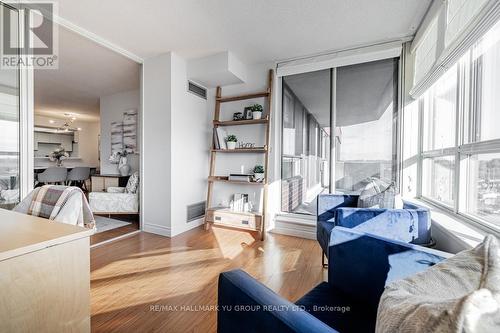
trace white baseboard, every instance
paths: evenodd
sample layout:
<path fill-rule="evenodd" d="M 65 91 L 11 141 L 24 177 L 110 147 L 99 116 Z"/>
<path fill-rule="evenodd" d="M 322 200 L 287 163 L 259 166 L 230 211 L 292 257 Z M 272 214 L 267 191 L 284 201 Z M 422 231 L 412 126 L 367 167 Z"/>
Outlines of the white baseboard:
<path fill-rule="evenodd" d="M 174 237 L 195 228 L 203 224 L 204 219 L 202 218 L 195 221 L 193 221 L 182 226 L 182 229 L 176 228 L 173 230 L 169 227 L 152 223 L 145 222 L 143 227 L 143 231 L 163 236 L 170 237 Z"/>
<path fill-rule="evenodd" d="M 303 238 L 316 240 L 316 222 L 308 218 L 301 219 L 296 217 L 290 218 L 285 217 L 281 216 L 276 216 L 274 223 L 275 223 L 275 227 L 270 232 L 277 234 L 281 234 Z"/>
<path fill-rule="evenodd" d="M 145 222 L 143 226 L 143 231 L 146 232 L 155 234 L 168 237 L 171 237 L 171 229 L 168 227 L 152 223 L 149 223 Z"/>
<path fill-rule="evenodd" d="M 182 229 L 174 229 L 174 231 L 175 232 L 171 233 L 171 237 L 173 237 L 181 234 L 190 230 L 198 227 L 204 223 L 204 218 L 200 218 L 200 219 L 192 221 L 183 225 Z"/>

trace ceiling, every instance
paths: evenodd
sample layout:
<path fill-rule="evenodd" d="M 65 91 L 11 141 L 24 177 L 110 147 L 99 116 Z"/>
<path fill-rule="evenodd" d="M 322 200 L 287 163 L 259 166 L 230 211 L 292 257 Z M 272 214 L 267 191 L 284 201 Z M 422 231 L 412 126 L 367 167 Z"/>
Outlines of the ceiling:
<path fill-rule="evenodd" d="M 295 0 L 168 0 L 152 0 L 139 2 L 131 0 L 87 0 L 83 1 L 59 0 L 59 16 L 145 59 L 171 50 L 188 59 L 195 58 L 229 50 L 245 63 L 250 64 L 281 60 L 332 50 L 337 50 L 414 35 L 432 0 L 317 0 L 313 1 Z"/>
<path fill-rule="evenodd" d="M 59 36 L 58 69 L 38 69 L 34 70 L 35 113 L 55 118 L 65 118 L 64 113 L 76 113 L 78 119 L 93 121 L 99 119 L 99 100 L 101 96 L 107 96 L 120 92 L 138 89 L 140 84 L 140 65 L 133 61 L 67 29 L 59 27 Z"/>

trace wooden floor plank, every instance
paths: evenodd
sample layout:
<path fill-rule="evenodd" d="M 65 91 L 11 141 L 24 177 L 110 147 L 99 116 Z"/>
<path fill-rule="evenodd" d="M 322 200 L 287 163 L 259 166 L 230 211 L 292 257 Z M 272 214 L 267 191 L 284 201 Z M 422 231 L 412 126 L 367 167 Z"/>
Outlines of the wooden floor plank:
<path fill-rule="evenodd" d="M 217 303 L 217 279 L 220 272 L 237 268 L 241 268 L 287 299 L 294 301 L 325 279 L 326 271 L 321 268 L 321 250 L 316 241 L 287 236 L 270 234 L 263 243 L 255 233 L 219 227 L 213 227 L 207 231 L 200 227 L 175 237 L 169 238 L 146 233 L 140 233 L 124 239 L 91 249 L 91 323 L 93 332 L 216 332 L 216 312 L 209 309 Z"/>
<path fill-rule="evenodd" d="M 132 223 L 124 226 L 108 230 L 101 232 L 95 234 L 90 237 L 90 244 L 93 245 L 121 236 L 139 230 L 139 223 L 137 222 L 132 222 Z"/>

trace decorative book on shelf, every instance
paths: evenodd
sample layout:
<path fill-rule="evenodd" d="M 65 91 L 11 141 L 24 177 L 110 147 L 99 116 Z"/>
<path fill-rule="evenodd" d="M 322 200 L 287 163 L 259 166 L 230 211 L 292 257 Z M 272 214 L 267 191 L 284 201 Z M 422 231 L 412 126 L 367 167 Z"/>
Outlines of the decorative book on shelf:
<path fill-rule="evenodd" d="M 205 228 L 208 229 L 210 224 L 232 227 L 259 232 L 262 240 L 264 240 L 265 232 L 265 219 L 267 208 L 269 155 L 270 126 L 272 103 L 271 103 L 273 80 L 273 70 L 270 70 L 268 76 L 268 87 L 266 91 L 243 95 L 228 97 L 221 97 L 222 91 L 221 87 L 217 87 L 216 94 L 210 164 L 205 219 Z M 264 159 L 264 178 L 258 178 L 251 174 L 231 174 L 227 176 L 214 174 L 218 153 L 232 153 L 230 158 L 238 158 L 238 154 L 262 154 Z M 250 185 L 262 186 L 262 211 L 254 211 L 247 194 L 243 193 L 234 193 L 232 207 L 212 207 L 212 201 L 215 182 L 226 183 L 245 186 Z M 254 117 L 255 119 L 220 120 L 221 103 L 254 99 L 256 98 L 266 98 L 265 102 L 267 113 L 264 117 Z M 225 127 L 242 125 L 249 126 L 265 126 L 265 144 L 261 147 L 247 147 L 243 146 L 232 149 L 226 139 L 229 135 Z M 254 113 L 260 110 L 253 109 Z"/>

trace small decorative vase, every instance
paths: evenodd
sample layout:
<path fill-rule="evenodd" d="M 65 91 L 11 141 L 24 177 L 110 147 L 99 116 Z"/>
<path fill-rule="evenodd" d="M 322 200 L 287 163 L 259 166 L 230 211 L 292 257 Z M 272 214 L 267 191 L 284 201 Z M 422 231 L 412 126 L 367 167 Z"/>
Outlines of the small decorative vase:
<path fill-rule="evenodd" d="M 264 179 L 264 173 L 254 173 L 254 175 L 255 181 L 260 182 L 262 182 Z"/>
<path fill-rule="evenodd" d="M 227 148 L 231 150 L 235 149 L 236 147 L 236 142 L 230 141 L 228 141 L 227 144 Z"/>
<path fill-rule="evenodd" d="M 63 160 L 61 159 L 57 159 L 56 164 L 57 167 L 62 167 L 63 165 Z"/>
<path fill-rule="evenodd" d="M 121 176 L 128 176 L 130 173 L 131 168 L 129 164 L 128 166 L 128 161 L 127 157 L 123 156 L 120 159 L 119 163 L 118 168 L 119 171 Z"/>
<path fill-rule="evenodd" d="M 252 113 L 253 119 L 261 119 L 262 117 L 262 112 L 260 111 L 253 111 Z"/>

